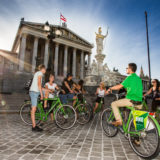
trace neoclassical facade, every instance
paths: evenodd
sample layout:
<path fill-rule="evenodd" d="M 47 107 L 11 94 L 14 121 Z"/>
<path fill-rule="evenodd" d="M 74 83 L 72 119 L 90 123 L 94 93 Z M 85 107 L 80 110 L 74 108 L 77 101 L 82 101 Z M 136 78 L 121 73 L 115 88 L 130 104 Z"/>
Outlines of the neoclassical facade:
<path fill-rule="evenodd" d="M 29 22 L 27 22 L 22 19 L 20 23 L 16 37 L 13 44 L 12 51 L 18 53 L 19 62 L 19 66 L 18 68 L 20 72 L 30 72 L 34 73 L 36 68 L 39 64 L 43 64 L 47 67 L 51 66 L 53 68 L 55 76 L 60 77 L 65 77 L 67 73 L 72 73 L 74 78 L 79 79 L 83 79 L 85 75 L 85 66 L 90 66 L 91 61 L 91 57 L 93 45 L 66 27 L 62 26 L 52 25 L 54 31 L 60 30 L 61 35 L 52 40 L 51 44 L 47 38 L 48 34 L 44 29 L 45 24 Z"/>

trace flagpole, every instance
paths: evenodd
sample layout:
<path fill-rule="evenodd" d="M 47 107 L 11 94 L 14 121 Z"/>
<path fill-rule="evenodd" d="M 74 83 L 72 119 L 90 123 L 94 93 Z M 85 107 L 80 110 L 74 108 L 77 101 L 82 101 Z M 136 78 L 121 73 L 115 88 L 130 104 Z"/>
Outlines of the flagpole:
<path fill-rule="evenodd" d="M 60 27 L 61 25 L 61 11 L 60 13 Z"/>

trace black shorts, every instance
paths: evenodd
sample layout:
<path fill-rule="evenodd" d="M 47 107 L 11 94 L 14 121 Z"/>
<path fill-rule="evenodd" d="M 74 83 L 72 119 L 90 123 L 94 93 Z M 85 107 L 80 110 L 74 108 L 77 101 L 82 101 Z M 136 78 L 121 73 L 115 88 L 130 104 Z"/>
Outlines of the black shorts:
<path fill-rule="evenodd" d="M 99 103 L 101 102 L 101 99 L 104 105 L 104 97 L 97 97 L 96 102 Z"/>

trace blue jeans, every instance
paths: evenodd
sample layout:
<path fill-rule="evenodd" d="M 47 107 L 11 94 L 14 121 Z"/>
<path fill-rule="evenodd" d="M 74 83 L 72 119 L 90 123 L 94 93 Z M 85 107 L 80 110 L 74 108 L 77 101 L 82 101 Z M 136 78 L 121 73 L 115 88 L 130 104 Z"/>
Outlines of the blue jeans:
<path fill-rule="evenodd" d="M 37 106 L 38 100 L 38 98 L 40 94 L 40 92 L 38 92 L 30 91 L 29 93 L 31 100 L 32 107 L 33 107 Z"/>
<path fill-rule="evenodd" d="M 73 99 L 74 95 L 75 94 L 69 93 L 67 94 L 62 94 L 60 95 L 60 99 L 62 103 L 63 104 L 67 104 L 67 100 L 69 99 Z"/>

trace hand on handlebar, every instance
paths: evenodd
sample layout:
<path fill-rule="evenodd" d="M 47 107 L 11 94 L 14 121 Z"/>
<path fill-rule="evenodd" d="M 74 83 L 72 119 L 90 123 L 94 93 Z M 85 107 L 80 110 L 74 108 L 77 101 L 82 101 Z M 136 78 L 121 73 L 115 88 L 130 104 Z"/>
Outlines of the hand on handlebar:
<path fill-rule="evenodd" d="M 40 99 L 43 100 L 44 96 L 43 98 L 43 94 L 42 94 Z"/>
<path fill-rule="evenodd" d="M 70 92 L 70 93 L 74 93 L 71 89 Z"/>
<path fill-rule="evenodd" d="M 112 93 L 112 90 L 109 88 L 106 93 L 108 94 Z"/>

